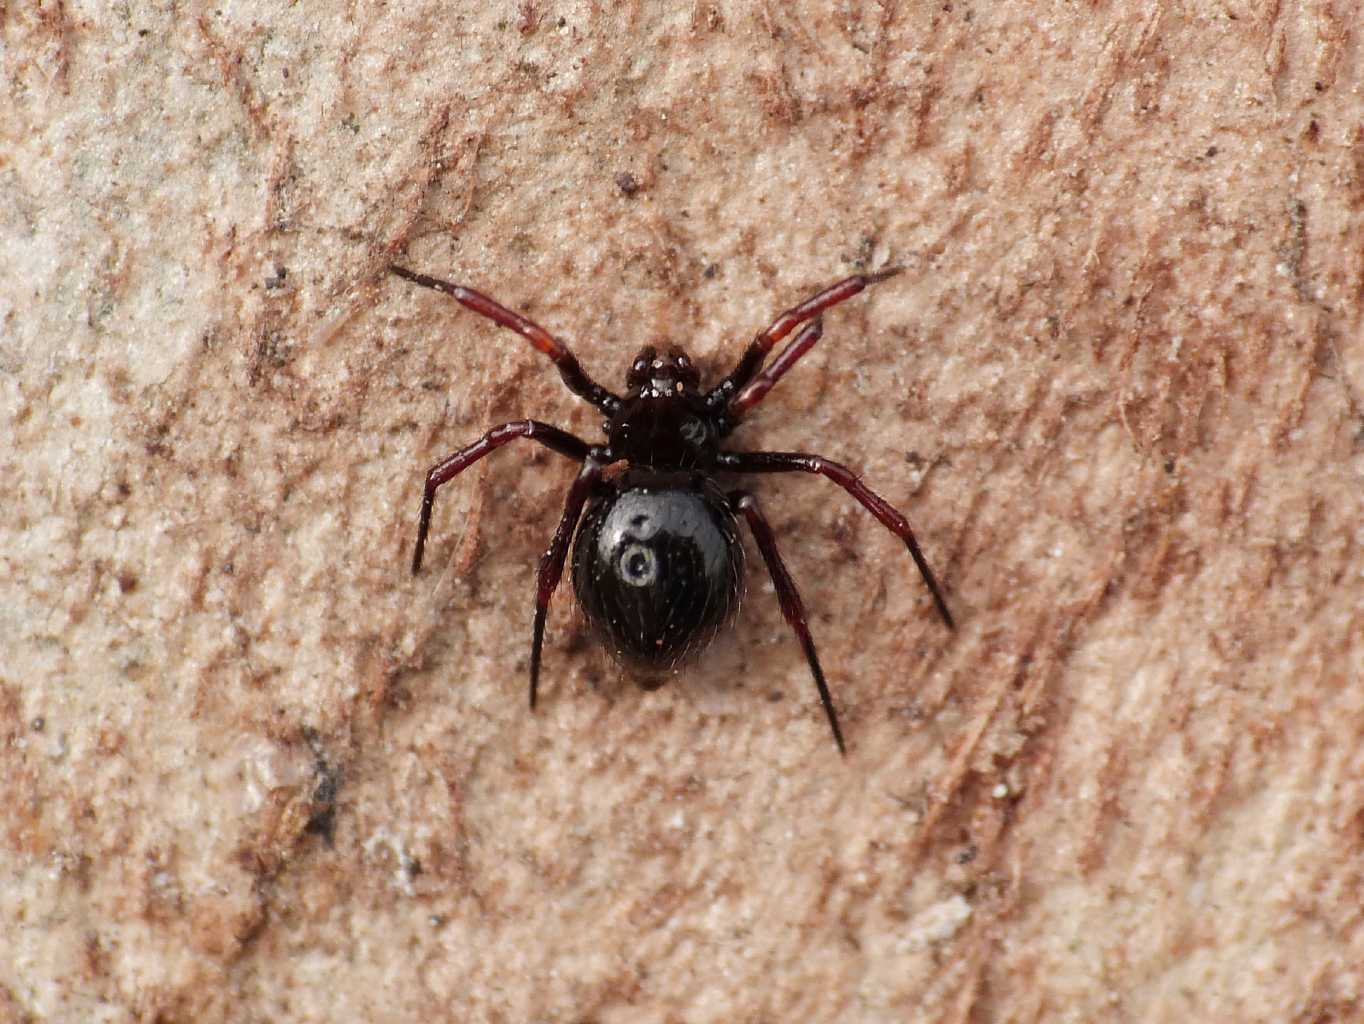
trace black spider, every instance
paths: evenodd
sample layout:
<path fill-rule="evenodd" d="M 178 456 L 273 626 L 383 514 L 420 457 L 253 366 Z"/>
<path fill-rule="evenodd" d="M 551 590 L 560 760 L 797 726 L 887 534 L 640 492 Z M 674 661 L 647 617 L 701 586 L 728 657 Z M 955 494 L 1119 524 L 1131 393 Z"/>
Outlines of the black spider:
<path fill-rule="evenodd" d="M 841 486 L 905 543 L 946 626 L 955 626 L 937 583 L 905 518 L 844 466 L 803 453 L 723 451 L 719 443 L 821 337 L 823 311 L 900 271 L 896 268 L 847 278 L 783 313 L 751 342 L 738 364 L 717 386 L 702 394 L 697 371 L 679 348 L 662 355 L 651 345 L 640 350 L 629 371 L 623 399 L 588 378 L 571 352 L 541 327 L 471 289 L 394 266 L 392 272 L 416 284 L 448 294 L 469 309 L 524 337 L 555 363 L 568 389 L 604 413 L 606 444 L 593 445 L 551 425 L 529 419 L 502 424 L 434 466 L 426 477 L 412 569 L 420 567 L 437 489 L 490 452 L 516 438 L 531 438 L 581 464 L 551 544 L 539 562 L 530 665 L 530 706 L 535 707 L 546 612 L 576 530 L 572 571 L 574 588 L 588 622 L 618 660 L 642 672 L 646 689 L 662 685 L 662 673 L 702 650 L 735 613 L 742 586 L 744 556 L 738 537 L 738 516 L 746 519 L 773 581 L 781 610 L 801 643 L 838 748 L 845 753 L 845 745 L 798 591 L 780 556 L 771 529 L 751 493 L 723 490 L 715 480 L 715 473 L 807 472 L 821 474 Z M 763 362 L 773 347 L 803 323 L 804 327 L 764 370 Z"/>

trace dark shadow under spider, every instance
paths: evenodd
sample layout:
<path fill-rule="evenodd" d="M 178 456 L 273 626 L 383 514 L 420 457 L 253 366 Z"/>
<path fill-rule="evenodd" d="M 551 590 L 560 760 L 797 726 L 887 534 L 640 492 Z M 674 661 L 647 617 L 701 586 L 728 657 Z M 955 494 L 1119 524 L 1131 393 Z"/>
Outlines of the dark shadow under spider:
<path fill-rule="evenodd" d="M 628 373 L 623 398 L 592 381 L 566 346 L 536 324 L 474 290 L 393 265 L 391 272 L 416 284 L 445 293 L 469 309 L 520 335 L 553 361 L 569 390 L 604 413 L 607 443 L 595 445 L 536 419 L 504 423 L 432 467 L 426 478 L 412 567 L 414 575 L 420 568 L 437 490 L 475 462 L 516 438 L 530 438 L 582 464 L 570 489 L 557 530 L 538 567 L 530 666 L 530 706 L 535 707 L 546 613 L 574 539 L 573 586 L 590 626 L 617 660 L 642 673 L 646 690 L 662 685 L 664 674 L 704 648 L 735 613 L 742 586 L 744 555 L 738 536 L 738 518 L 747 522 L 771 577 L 782 612 L 801 644 L 839 752 L 847 750 L 799 593 L 777 549 L 774 535 L 753 494 L 720 488 L 715 473 L 814 472 L 836 482 L 905 543 L 946 626 L 955 627 L 940 588 L 905 517 L 842 465 L 808 453 L 724 451 L 719 445 L 822 335 L 822 312 L 899 272 L 899 267 L 847 278 L 782 313 L 754 338 L 733 370 L 708 392 L 699 391 L 699 373 L 679 348 L 661 355 L 653 345 L 641 348 Z M 779 342 L 801 325 L 805 325 L 764 369 L 765 358 Z"/>

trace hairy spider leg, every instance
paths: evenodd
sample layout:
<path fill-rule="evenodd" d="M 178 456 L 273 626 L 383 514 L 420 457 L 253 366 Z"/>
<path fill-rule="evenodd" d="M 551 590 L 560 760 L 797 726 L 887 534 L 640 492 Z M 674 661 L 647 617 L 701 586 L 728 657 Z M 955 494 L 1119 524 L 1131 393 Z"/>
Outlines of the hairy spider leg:
<path fill-rule="evenodd" d="M 721 452 L 717 458 L 716 468 L 735 473 L 804 472 L 819 474 L 835 482 L 857 500 L 885 526 L 905 543 L 931 595 L 939 615 L 950 630 L 956 627 L 939 586 L 921 550 L 908 522 L 900 512 L 871 490 L 849 468 L 819 456 L 801 453 L 773 452 Z"/>
<path fill-rule="evenodd" d="M 729 494 L 730 503 L 746 520 L 768 569 L 784 617 L 795 633 L 805 654 L 836 744 L 841 755 L 846 755 L 846 748 L 831 697 L 808 625 L 807 615 L 797 588 L 779 553 L 774 535 L 755 498 L 745 491 L 734 491 Z"/>
<path fill-rule="evenodd" d="M 730 425 L 735 425 L 755 405 L 762 400 L 771 389 L 790 369 L 822 336 L 822 319 L 817 318 L 809 323 L 787 347 L 748 384 L 731 399 L 726 409 Z"/>
<path fill-rule="evenodd" d="M 706 395 L 706 403 L 716 411 L 729 404 L 734 395 L 748 384 L 758 372 L 771 349 L 797 327 L 820 316 L 826 310 L 861 292 L 867 287 L 900 273 L 903 268 L 893 267 L 868 275 L 855 275 L 842 280 L 801 303 L 781 313 L 766 330 L 758 334 L 745 351 L 735 368 L 714 388 Z"/>
<path fill-rule="evenodd" d="M 556 427 L 534 420 L 525 420 L 506 423 L 493 428 L 477 441 L 451 454 L 429 470 L 425 483 L 417 536 L 412 565 L 413 575 L 419 571 L 429 528 L 437 489 L 476 462 L 503 445 L 518 438 L 530 438 L 561 454 L 579 461 L 586 460 L 591 450 L 591 446 L 575 436 Z"/>
<path fill-rule="evenodd" d="M 607 416 L 613 416 L 621 407 L 621 400 L 589 377 L 566 346 L 534 322 L 506 308 L 491 298 L 473 289 L 415 272 L 392 264 L 389 269 L 394 274 L 421 286 L 447 294 L 467 308 L 524 337 L 539 351 L 548 356 L 555 364 L 564 382 L 572 393 L 592 404 Z"/>
<path fill-rule="evenodd" d="M 550 545 L 541 558 L 537 572 L 537 588 L 533 627 L 529 687 L 529 706 L 533 711 L 536 705 L 543 636 L 549 602 L 561 579 L 568 549 L 587 499 L 601 478 L 604 463 L 589 455 L 568 493 L 561 519 Z"/>

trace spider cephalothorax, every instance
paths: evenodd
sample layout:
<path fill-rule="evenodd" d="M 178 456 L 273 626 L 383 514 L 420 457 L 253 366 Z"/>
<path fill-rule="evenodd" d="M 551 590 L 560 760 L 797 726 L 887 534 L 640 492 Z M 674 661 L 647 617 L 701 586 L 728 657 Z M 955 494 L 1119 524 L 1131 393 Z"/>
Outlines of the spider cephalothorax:
<path fill-rule="evenodd" d="M 647 346 L 637 355 L 627 375 L 627 391 L 619 410 L 604 426 L 612 456 L 635 465 L 693 469 L 705 469 L 713 465 L 718 452 L 719 420 L 698 389 L 699 376 L 687 355 L 676 348 L 661 356 L 653 346 Z"/>
<path fill-rule="evenodd" d="M 594 383 L 565 346 L 540 327 L 477 291 L 394 266 L 397 276 L 450 295 L 466 307 L 521 335 L 554 362 L 569 389 L 604 413 L 605 444 L 594 445 L 535 419 L 505 423 L 438 463 L 427 474 L 412 566 L 415 574 L 421 565 L 436 489 L 491 451 L 518 437 L 532 438 L 581 464 L 556 532 L 538 568 L 530 666 L 530 704 L 535 706 L 546 612 L 573 544 L 573 586 L 588 621 L 618 660 L 639 670 L 647 689 L 661 684 L 660 671 L 672 669 L 703 649 L 736 612 L 745 564 L 737 530 L 740 517 L 747 522 L 773 582 L 783 614 L 801 643 L 837 746 L 844 752 L 844 740 L 798 592 L 779 554 L 772 531 L 751 493 L 720 487 L 717 475 L 800 471 L 823 475 L 841 486 L 905 543 L 943 620 L 951 629 L 953 622 L 938 585 L 905 518 L 843 466 L 814 455 L 783 452 L 740 452 L 721 449 L 721 442 L 822 335 L 822 312 L 899 271 L 895 269 L 847 278 L 785 312 L 751 342 L 735 368 L 712 389 L 702 393 L 698 373 L 684 352 L 645 346 L 630 365 L 623 398 Z M 804 327 L 765 369 L 763 363 L 773 347 L 800 325 Z"/>

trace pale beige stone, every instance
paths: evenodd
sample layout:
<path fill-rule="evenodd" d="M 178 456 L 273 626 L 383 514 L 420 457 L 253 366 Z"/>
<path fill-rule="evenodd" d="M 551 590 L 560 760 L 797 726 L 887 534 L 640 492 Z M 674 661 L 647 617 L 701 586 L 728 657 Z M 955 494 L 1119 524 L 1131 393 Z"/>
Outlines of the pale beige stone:
<path fill-rule="evenodd" d="M 950 3 L 109 4 L 23 0 L 0 7 L 0 480 L 0 1019 L 19 1021 L 1345 1021 L 1364 1012 L 1364 76 L 1356 4 Z M 529 445 L 506 450 L 441 492 L 425 572 L 407 575 L 421 476 L 434 460 L 500 421 L 533 415 L 593 436 L 598 422 L 529 346 L 384 273 L 396 259 L 485 289 L 570 340 L 588 370 L 615 387 L 637 345 L 668 337 L 717 372 L 778 309 L 853 270 L 903 264 L 905 273 L 827 315 L 825 338 L 734 439 L 752 447 L 810 449 L 852 465 L 913 520 L 961 624 L 948 636 L 900 547 L 834 486 L 813 478 L 755 482 L 807 602 L 852 750 L 840 761 L 758 561 L 735 633 L 669 688 L 640 694 L 588 642 L 566 589 L 553 608 L 540 711 L 524 707 L 533 575 L 573 467 Z"/>

